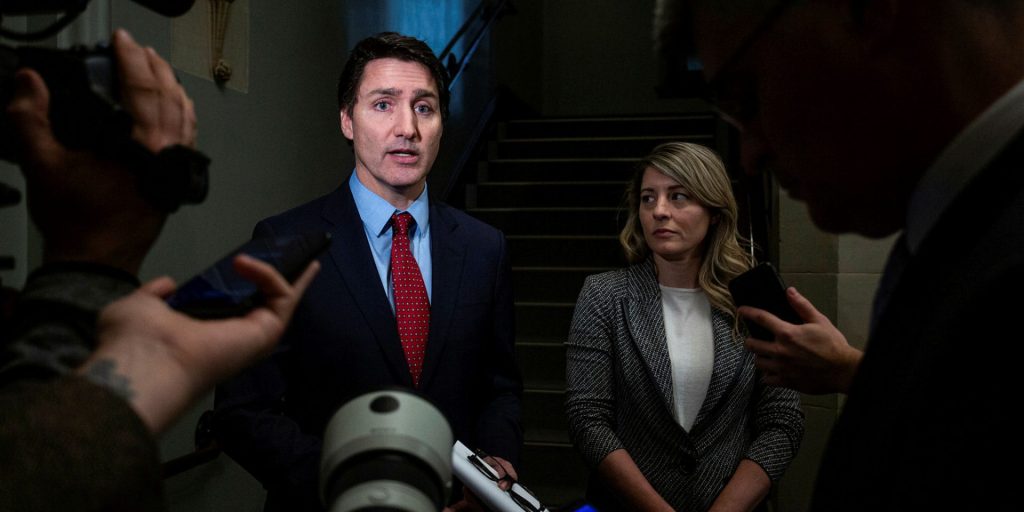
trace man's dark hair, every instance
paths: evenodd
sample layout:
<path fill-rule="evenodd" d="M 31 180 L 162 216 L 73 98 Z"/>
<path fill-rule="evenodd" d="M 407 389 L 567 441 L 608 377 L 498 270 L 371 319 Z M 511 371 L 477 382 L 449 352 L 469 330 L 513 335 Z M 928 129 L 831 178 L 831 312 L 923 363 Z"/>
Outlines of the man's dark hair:
<path fill-rule="evenodd" d="M 357 92 L 367 64 L 371 61 L 384 58 L 395 58 L 403 61 L 420 63 L 427 67 L 433 78 L 438 91 L 442 121 L 448 118 L 450 94 L 448 88 L 448 76 L 444 67 L 427 44 L 418 39 L 393 32 L 384 32 L 366 38 L 357 43 L 353 49 L 340 76 L 338 86 L 338 97 L 339 109 L 345 109 L 347 113 L 351 114 Z"/>

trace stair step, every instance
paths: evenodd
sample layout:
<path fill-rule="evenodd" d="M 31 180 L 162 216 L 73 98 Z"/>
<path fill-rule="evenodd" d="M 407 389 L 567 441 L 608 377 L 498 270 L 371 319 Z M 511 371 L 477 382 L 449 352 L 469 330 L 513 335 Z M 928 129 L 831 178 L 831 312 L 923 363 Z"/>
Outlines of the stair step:
<path fill-rule="evenodd" d="M 584 280 L 587 276 L 611 270 L 605 267 L 513 267 L 512 271 L 513 285 L 516 299 L 528 302 L 572 302 L 576 300 L 582 287 Z"/>
<path fill-rule="evenodd" d="M 639 158 L 649 153 L 654 147 L 665 142 L 684 141 L 711 145 L 715 141 L 712 135 L 691 135 L 683 137 L 629 137 L 583 138 L 521 139 L 506 139 L 491 143 L 489 154 L 490 158 L 543 158 L 557 157 L 562 158 L 575 156 L 591 158 L 598 157 Z"/>
<path fill-rule="evenodd" d="M 466 210 L 473 216 L 500 229 L 507 235 L 613 235 L 618 233 L 625 222 L 626 214 L 623 208 L 604 208 L 569 207 L 565 208 L 477 208 Z"/>
<path fill-rule="evenodd" d="M 538 181 L 543 180 L 566 181 L 616 181 L 625 184 L 633 175 L 641 157 L 620 158 L 573 158 L 493 159 L 479 164 L 478 177 L 479 183 L 487 183 L 507 181 Z"/>
<path fill-rule="evenodd" d="M 560 303 L 526 302 L 516 301 L 515 306 L 516 333 L 518 338 L 566 339 L 568 335 L 572 317 L 575 309 L 575 302 Z"/>
<path fill-rule="evenodd" d="M 564 339 L 553 342 L 538 342 L 522 341 L 521 337 L 516 344 L 516 358 L 523 375 L 524 386 L 531 389 L 535 389 L 559 391 L 565 388 L 565 352 Z"/>
<path fill-rule="evenodd" d="M 569 236 L 544 236 L 512 235 L 507 237 L 512 266 L 542 266 L 555 264 L 568 267 L 573 266 L 602 267 L 617 268 L 627 265 L 617 235 Z"/>
<path fill-rule="evenodd" d="M 575 137 L 603 137 L 627 134 L 637 136 L 681 136 L 691 134 L 702 134 L 715 133 L 717 120 L 713 114 L 701 115 L 654 117 L 529 119 L 508 121 L 499 124 L 499 136 L 506 138 Z"/>
<path fill-rule="evenodd" d="M 525 389 L 523 395 L 523 423 L 525 425 L 524 436 L 525 441 L 569 443 L 568 430 L 564 406 L 565 394 L 563 390 Z"/>
<path fill-rule="evenodd" d="M 563 181 L 531 181 L 523 182 L 486 183 L 467 187 L 467 207 L 485 206 L 490 207 L 509 207 L 578 206 L 603 207 L 620 206 L 623 202 L 626 181 L 587 181 L 583 182 Z"/>
<path fill-rule="evenodd" d="M 579 502 L 585 495 L 587 477 L 590 472 L 581 456 L 570 444 L 556 443 L 528 442 L 524 444 L 521 456 L 520 466 L 517 470 L 521 482 L 526 486 L 551 510 L 556 510 L 567 504 Z"/>

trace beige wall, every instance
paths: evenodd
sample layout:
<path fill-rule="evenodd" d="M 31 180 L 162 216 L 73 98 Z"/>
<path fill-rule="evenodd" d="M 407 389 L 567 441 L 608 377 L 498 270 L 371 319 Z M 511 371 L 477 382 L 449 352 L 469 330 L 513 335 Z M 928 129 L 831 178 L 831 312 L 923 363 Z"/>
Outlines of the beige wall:
<path fill-rule="evenodd" d="M 783 191 L 779 195 L 779 270 L 787 284 L 794 286 L 822 312 L 832 320 L 854 346 L 863 348 L 866 342 L 872 298 L 894 237 L 878 240 L 873 240 L 853 235 L 834 235 L 822 232 L 812 224 L 804 204 L 792 200 Z M 806 417 L 806 432 L 800 452 L 778 487 L 779 512 L 799 512 L 807 509 L 816 471 L 830 431 L 841 406 L 841 396 L 833 395 L 803 395 L 802 400 Z"/>

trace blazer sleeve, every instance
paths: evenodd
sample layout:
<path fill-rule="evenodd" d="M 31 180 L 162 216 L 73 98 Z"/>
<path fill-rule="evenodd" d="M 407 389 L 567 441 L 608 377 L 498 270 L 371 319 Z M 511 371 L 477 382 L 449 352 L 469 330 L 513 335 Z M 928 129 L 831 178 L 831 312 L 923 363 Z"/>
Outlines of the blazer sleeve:
<path fill-rule="evenodd" d="M 79 377 L 69 376 L 45 380 L 25 380 L 0 387 L 0 409 L 5 415 L 0 424 L 0 498 L 0 510 L 51 510 L 164 511 L 158 444 L 145 425 L 126 401 L 106 388 Z"/>
<path fill-rule="evenodd" d="M 521 423 L 521 410 L 522 380 L 515 358 L 514 302 L 511 280 L 511 269 L 505 237 L 498 232 L 497 257 L 497 270 L 494 290 L 491 332 L 487 360 L 491 397 L 485 405 L 478 421 L 478 433 L 480 445 L 487 453 L 501 457 L 517 466 L 523 438 Z"/>
<path fill-rule="evenodd" d="M 755 389 L 755 408 L 753 422 L 756 435 L 745 456 L 760 465 L 773 482 L 778 481 L 798 451 L 804 432 L 804 415 L 801 408 L 799 394 L 792 389 L 761 384 L 759 372 L 757 371 Z"/>
<path fill-rule="evenodd" d="M 610 452 L 624 447 L 614 430 L 615 407 L 614 390 L 615 389 L 612 346 L 615 331 L 613 323 L 616 317 L 612 290 L 599 284 L 593 275 L 586 279 L 579 296 L 574 314 L 566 347 L 567 367 L 566 411 L 570 434 L 574 444 L 591 467 L 596 467 Z"/>
<path fill-rule="evenodd" d="M 320 508 L 318 485 L 320 455 L 322 443 L 319 437 L 306 433 L 296 422 L 285 414 L 285 397 L 288 389 L 286 377 L 282 369 L 282 361 L 287 358 L 292 339 L 295 335 L 294 329 L 289 329 L 271 356 L 218 386 L 215 395 L 214 431 L 219 444 L 227 454 L 263 484 L 267 490 L 292 503 L 295 510 L 316 510 Z M 272 236 L 274 231 L 265 223 L 259 223 L 254 230 L 253 238 Z"/>

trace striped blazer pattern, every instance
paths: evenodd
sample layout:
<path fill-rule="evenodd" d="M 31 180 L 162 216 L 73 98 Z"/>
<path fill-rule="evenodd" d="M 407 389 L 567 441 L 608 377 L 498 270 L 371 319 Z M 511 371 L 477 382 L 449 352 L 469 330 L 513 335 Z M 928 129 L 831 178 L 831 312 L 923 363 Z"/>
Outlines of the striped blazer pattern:
<path fill-rule="evenodd" d="M 571 439 L 593 469 L 612 451 L 625 448 L 652 486 L 675 508 L 685 510 L 707 510 L 744 457 L 762 466 L 773 482 L 779 479 L 797 451 L 804 432 L 799 396 L 795 391 L 762 385 L 753 363 L 753 357 L 733 334 L 731 316 L 715 308 L 712 312 L 715 354 L 711 380 L 705 400 L 690 433 L 678 423 L 674 414 L 671 367 L 665 333 L 660 289 L 650 260 L 640 264 L 588 277 L 579 296 L 567 344 L 567 386 L 566 407 Z M 591 495 L 597 487 L 591 482 Z"/>

